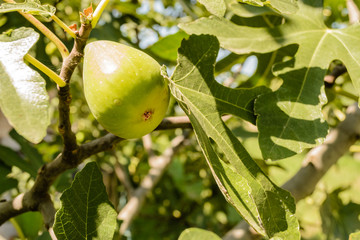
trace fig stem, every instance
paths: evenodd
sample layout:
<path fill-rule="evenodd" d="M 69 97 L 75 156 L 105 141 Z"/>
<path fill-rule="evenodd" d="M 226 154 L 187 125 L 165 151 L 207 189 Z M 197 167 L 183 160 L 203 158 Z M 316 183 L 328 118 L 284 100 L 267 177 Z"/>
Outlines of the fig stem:
<path fill-rule="evenodd" d="M 29 54 L 27 54 L 24 56 L 24 60 L 28 61 L 30 63 L 38 69 L 45 74 L 51 79 L 55 82 L 61 87 L 64 87 L 66 84 L 66 82 L 57 74 L 39 61 L 35 58 Z"/>
<path fill-rule="evenodd" d="M 65 59 L 69 54 L 69 52 L 67 48 L 61 40 L 50 30 L 43 24 L 37 19 L 32 15 L 30 14 L 19 11 L 18 12 L 31 23 L 48 38 L 54 43 L 60 52 L 61 54 L 63 59 Z M 4 0 L 5 2 L 10 3 L 17 3 L 13 0 Z"/>
<path fill-rule="evenodd" d="M 77 36 L 76 35 L 68 26 L 67 24 L 66 24 L 60 19 L 55 15 L 52 15 L 51 18 L 62 28 L 73 38 L 76 39 Z"/>
<path fill-rule="evenodd" d="M 101 0 L 101 1 L 96 8 L 93 14 L 92 23 L 91 21 L 92 27 L 92 28 L 96 28 L 95 27 L 97 24 L 99 20 L 101 15 L 103 12 L 109 1 L 110 0 Z"/>

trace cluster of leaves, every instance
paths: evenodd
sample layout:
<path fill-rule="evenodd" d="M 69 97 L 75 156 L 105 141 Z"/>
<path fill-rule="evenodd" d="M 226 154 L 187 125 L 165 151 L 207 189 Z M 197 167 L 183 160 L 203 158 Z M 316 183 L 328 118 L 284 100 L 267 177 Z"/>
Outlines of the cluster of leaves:
<path fill-rule="evenodd" d="M 143 50 L 168 66 L 172 73 L 168 80 L 174 99 L 168 115 L 175 115 L 182 111 L 189 117 L 194 129 L 192 144 L 178 152 L 158 187 L 154 190 L 132 227 L 131 235 L 135 239 L 182 239 L 220 239 L 212 233 L 196 229 L 189 229 L 180 234 L 186 228 L 192 226 L 209 229 L 221 236 L 241 219 L 234 209 L 259 233 L 269 238 L 300 239 L 298 218 L 303 229 L 312 224 L 306 220 L 316 212 L 318 232 L 304 231 L 304 235 L 346 237 L 358 228 L 359 199 L 351 197 L 354 190 L 350 182 L 358 180 L 355 173 L 342 182 L 332 182 L 333 172 L 324 181 L 327 189 L 317 190 L 312 201 L 320 194 L 315 205 L 305 201 L 299 203 L 296 218 L 294 200 L 289 193 L 278 187 L 295 170 L 293 162 L 301 160 L 303 150 L 321 144 L 328 132 L 328 125 L 335 125 L 338 121 L 334 113 L 344 109 L 351 101 L 332 97 L 329 89 L 325 91 L 324 78 L 334 60 L 341 60 L 347 68 L 349 74 L 342 79 L 343 88 L 349 87 L 357 96 L 360 90 L 359 75 L 359 24 L 341 29 L 329 29 L 337 24 L 347 24 L 339 9 L 345 9 L 344 4 L 333 1 L 309 1 L 272 1 L 246 0 L 209 1 L 203 0 L 196 4 L 185 1 L 156 1 L 153 6 L 148 2 L 129 1 L 113 2 L 109 7 L 112 11 L 105 13 L 98 27 L 91 32 L 90 40 L 101 39 L 121 41 Z M 2 145 L 0 149 L 2 192 L 8 191 L 15 195 L 30 186 L 19 187 L 22 183 L 32 181 L 41 165 L 52 160 L 61 150 L 61 141 L 56 133 L 56 112 L 57 98 L 53 96 L 54 84 L 47 80 L 46 89 L 38 73 L 27 67 L 21 58 L 37 41 L 36 48 L 32 50 L 38 58 L 55 70 L 60 66 L 60 55 L 52 43 L 32 30 L 27 28 L 14 34 L 2 35 L 0 42 L 2 49 L 21 49 L 11 45 L 16 41 L 22 42 L 21 52 L 0 56 L 1 66 L 22 66 L 21 71 L 27 68 L 34 80 L 20 83 L 26 91 L 9 93 L 20 75 L 13 71 L 14 76 L 1 78 L 0 107 L 17 131 L 29 140 L 38 143 L 47 134 L 47 140 L 35 145 L 30 144 L 13 130 L 11 136 L 21 148 L 18 152 Z M 73 179 L 76 169 L 65 173 L 54 185 L 52 192 L 56 197 L 61 193 L 62 208 L 58 211 L 54 230 L 59 238 L 80 230 L 78 239 L 97 235 L 109 240 L 116 228 L 116 214 L 105 194 L 100 173 L 96 165 L 90 163 Z M 91 158 L 99 163 L 104 176 L 116 180 L 113 169 L 114 161 L 120 161 L 128 171 L 134 185 L 138 185 L 149 169 L 141 140 L 120 143 L 114 152 L 100 154 Z M 82 94 L 81 71 L 77 71 L 71 82 L 73 101 L 71 111 L 77 140 L 82 143 L 105 134 L 90 114 Z M 88 5 L 88 1 L 48 2 L 56 7 L 58 16 L 69 24 L 77 20 L 79 10 Z M 160 155 L 178 131 L 153 133 L 154 148 Z M 29 25 L 14 12 L 0 16 L 1 30 Z M 126 198 L 126 189 L 121 185 L 110 192 L 111 184 L 105 184 L 115 209 L 121 209 Z M 232 68 L 245 62 L 255 55 L 258 61 L 255 73 L 249 77 Z M 11 117 L 8 111 L 19 117 L 14 108 L 28 114 L 27 102 L 40 107 L 30 114 L 34 119 Z M 73 42 L 55 25 L 50 22 L 45 25 L 55 32 L 68 47 Z M 348 156 L 340 168 L 345 174 L 360 167 Z M 225 123 L 221 117 L 227 113 L 239 118 Z M 261 159 L 284 160 L 270 167 Z M 32 88 L 37 94 L 42 91 L 42 97 L 32 102 Z M 74 208 L 86 210 L 76 219 Z M 19 217 L 16 221 L 25 230 L 26 222 Z M 234 78 L 229 88 L 224 86 L 230 75 Z M 14 176 L 18 169 L 29 174 Z M 234 208 L 223 204 L 223 196 Z M 324 17 L 324 10 L 334 11 Z M 338 223 L 350 223 L 345 227 L 340 227 Z M 68 221 L 76 222 L 73 226 L 66 225 Z M 99 221 L 103 226 L 96 232 L 92 231 L 99 227 Z M 54 114 L 49 117 L 48 108 Z M 200 150 L 206 158 L 204 163 Z M 54 8 L 45 8 L 46 13 Z M 298 159 L 284 159 L 294 156 Z M 48 95 L 52 98 L 49 105 Z M 159 222 L 168 222 L 166 226 Z"/>

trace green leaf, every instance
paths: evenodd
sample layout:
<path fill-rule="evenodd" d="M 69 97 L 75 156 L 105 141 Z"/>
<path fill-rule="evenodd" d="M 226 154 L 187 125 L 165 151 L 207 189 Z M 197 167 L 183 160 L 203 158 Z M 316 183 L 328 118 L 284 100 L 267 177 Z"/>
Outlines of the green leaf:
<path fill-rule="evenodd" d="M 177 50 L 180 46 L 182 39 L 186 38 L 188 36 L 185 32 L 181 31 L 180 31 L 176 33 L 165 37 L 161 39 L 154 44 L 149 48 L 151 52 L 152 52 L 163 59 L 169 61 L 176 62 L 177 56 Z"/>
<path fill-rule="evenodd" d="M 259 131 L 259 141 L 264 158 L 277 159 L 285 158 L 300 152 L 305 148 L 313 147 L 321 143 L 327 134 L 327 125 L 324 120 L 321 109 L 327 100 L 324 91 L 323 79 L 330 63 L 336 59 L 341 60 L 347 68 L 357 92 L 360 93 L 360 71 L 360 47 L 358 43 L 360 39 L 360 25 L 355 25 L 342 29 L 328 29 L 323 22 L 322 7 L 322 0 L 313 1 L 305 0 L 299 2 L 299 10 L 296 14 L 284 15 L 287 23 L 273 28 L 256 28 L 239 26 L 227 20 L 214 17 L 200 19 L 191 23 L 180 25 L 188 33 L 199 33 L 215 35 L 219 39 L 221 46 L 239 54 L 247 54 L 253 52 L 263 53 L 271 52 L 288 45 L 297 44 L 299 47 L 294 59 L 274 67 L 274 74 L 282 78 L 284 83 L 277 91 L 260 97 L 256 102 L 255 107 L 256 112 L 259 116 L 257 124 Z"/>
<path fill-rule="evenodd" d="M 276 10 L 281 13 L 288 14 L 294 14 L 298 11 L 298 7 L 297 0 L 267 0 L 265 3 L 265 5 L 270 7 Z"/>
<path fill-rule="evenodd" d="M 188 228 L 183 231 L 179 237 L 178 240 L 197 240 L 201 239 L 212 240 L 221 240 L 221 238 L 214 233 L 209 231 L 197 228 Z"/>
<path fill-rule="evenodd" d="M 23 62 L 23 57 L 38 40 L 39 34 L 30 28 L 20 28 L 1 35 L 0 36 L 0 48 L 2 52 L 0 55 L 0 107 L 9 122 L 19 134 L 23 136 L 29 141 L 35 143 L 39 143 L 46 134 L 46 129 L 50 123 L 49 108 L 49 98 L 45 86 L 45 81 L 38 72 L 34 71 Z"/>
<path fill-rule="evenodd" d="M 26 239 L 33 240 L 37 239 L 39 232 L 44 229 L 43 228 L 44 223 L 43 222 L 42 215 L 38 212 L 27 212 L 22 214 L 15 217 L 14 219 L 17 223 L 20 228 Z"/>
<path fill-rule="evenodd" d="M 39 15 L 43 17 L 48 19 L 52 17 L 51 16 L 55 14 L 56 10 L 57 9 L 53 6 L 47 4 L 43 6 L 39 0 L 25 0 L 25 2 L 21 3 L 4 3 L 0 5 L 0 13 L 12 12 L 16 11 L 20 11 L 34 15 Z"/>
<path fill-rule="evenodd" d="M 19 144 L 21 148 L 21 152 L 23 153 L 25 157 L 28 161 L 30 165 L 37 169 L 41 167 L 44 163 L 42 155 L 39 152 L 35 147 L 24 138 L 17 133 L 16 131 L 12 130 L 9 134 L 11 137 L 13 139 Z"/>
<path fill-rule="evenodd" d="M 284 44 L 281 38 L 279 42 L 270 34 L 268 28 L 258 28 L 243 26 L 239 26 L 223 18 L 219 18 L 215 16 L 211 16 L 207 18 L 201 18 L 192 22 L 179 24 L 180 28 L 189 34 L 209 34 L 217 37 L 222 47 L 238 54 L 247 54 L 255 52 L 260 53 L 265 53 L 273 51 L 283 46 Z M 275 29 L 271 32 L 280 32 Z"/>
<path fill-rule="evenodd" d="M 219 17 L 223 17 L 226 11 L 226 5 L 224 0 L 197 0 L 202 4 L 203 4 L 210 13 Z"/>
<path fill-rule="evenodd" d="M 278 75 L 285 80 L 281 88 L 274 93 L 266 94 L 261 96 L 256 100 L 255 109 L 259 116 L 257 122 L 259 133 L 259 142 L 264 159 L 274 160 L 288 157 L 303 151 L 303 149 L 313 147 L 322 143 L 328 132 L 327 125 L 322 116 L 321 108 L 326 102 L 326 97 L 324 92 L 322 78 L 316 76 L 324 76 L 327 70 L 316 67 L 317 68 L 304 68 L 294 71 L 289 72 L 285 75 Z M 312 95 L 317 95 L 319 98 L 312 98 Z M 298 82 L 299 78 L 303 81 Z"/>
<path fill-rule="evenodd" d="M 360 205 L 353 202 L 349 202 L 345 204 L 343 202 L 339 195 L 346 189 L 344 188 L 339 188 L 328 194 L 326 200 L 322 204 L 320 210 L 321 217 L 322 221 L 322 232 L 330 239 L 348 239 L 349 235 L 360 228 L 359 216 L 360 212 Z"/>
<path fill-rule="evenodd" d="M 293 14 L 297 12 L 298 9 L 297 0 L 266 0 L 268 1 L 260 0 L 240 0 L 240 2 L 241 2 L 249 4 L 260 7 L 264 6 L 268 6 L 281 13 L 289 14 Z"/>
<path fill-rule="evenodd" d="M 58 239 L 75 239 L 79 240 L 84 239 L 103 239 L 105 240 L 112 239 L 116 229 L 116 220 L 117 214 L 115 210 L 108 199 L 105 187 L 102 179 L 102 175 L 96 163 L 94 162 L 90 162 L 78 173 L 76 175 L 71 187 L 63 192 L 62 196 L 60 198 L 62 205 L 60 209 L 56 212 L 54 227 L 54 231 Z"/>
<path fill-rule="evenodd" d="M 275 11 L 270 8 L 265 6 L 261 7 L 245 4 L 240 4 L 235 0 L 234 0 L 227 4 L 230 11 L 239 16 L 249 18 L 262 15 L 273 14 L 277 14 Z"/>
<path fill-rule="evenodd" d="M 208 108 L 209 112 L 215 114 L 215 116 L 211 118 L 217 119 L 216 115 L 229 114 L 235 114 L 243 119 L 252 123 L 255 123 L 256 119 L 253 110 L 254 99 L 260 95 L 270 91 L 265 87 L 261 87 L 250 89 L 232 89 L 224 86 L 216 82 L 214 78 L 214 62 L 212 58 L 217 55 L 219 48 L 217 40 L 216 44 L 207 50 L 203 46 L 209 47 L 209 44 L 199 44 L 197 51 L 195 49 L 191 49 L 192 46 L 184 45 L 182 50 L 189 54 L 193 52 L 194 55 L 184 56 L 185 55 L 178 56 L 178 59 L 183 60 L 178 63 L 177 69 L 171 78 L 176 85 L 177 88 L 181 88 L 182 93 L 186 92 L 186 94 L 199 104 L 203 104 L 205 108 Z M 209 36 L 203 36 L 198 39 L 204 38 L 204 42 L 208 40 Z M 185 75 L 183 71 L 179 70 L 182 68 L 189 70 Z M 189 78 L 195 79 L 199 81 L 190 81 Z M 187 61 L 186 57 L 190 59 L 191 61 Z M 173 95 L 177 96 L 176 91 Z M 197 43 L 197 40 L 192 40 L 196 43 Z M 200 56 L 199 54 L 204 54 Z M 200 62 L 195 62 L 196 60 Z M 177 91 L 181 89 L 176 89 Z"/>
<path fill-rule="evenodd" d="M 17 187 L 18 183 L 17 180 L 9 177 L 8 176 L 11 172 L 11 167 L 7 166 L 0 161 L 0 183 L 1 181 L 0 188 L 0 194 L 10 189 Z"/>
<path fill-rule="evenodd" d="M 262 0 L 239 0 L 240 2 L 245 3 L 256 6 L 260 7 L 264 6 L 264 4 Z"/>
<path fill-rule="evenodd" d="M 277 237 L 281 239 L 295 239 L 299 239 L 298 223 L 294 215 L 295 211 L 295 205 L 294 200 L 288 192 L 276 186 L 263 172 L 250 156 L 239 141 L 221 119 L 222 114 L 232 114 L 251 122 L 255 120 L 253 113 L 253 101 L 260 94 L 267 92 L 267 88 L 261 87 L 250 89 L 231 89 L 218 84 L 214 79 L 214 65 L 219 47 L 219 43 L 215 37 L 203 35 L 199 36 L 192 35 L 188 40 L 183 40 L 179 53 L 178 63 L 173 74 L 170 79 L 170 89 L 181 107 L 189 117 L 204 155 L 216 181 L 224 196 L 250 224 L 258 232 L 269 237 Z"/>
<path fill-rule="evenodd" d="M 0 161 L 4 163 L 6 165 L 10 167 L 15 166 L 22 170 L 23 171 L 28 173 L 34 178 L 36 177 L 38 168 L 37 167 L 30 164 L 21 157 L 18 153 L 11 149 L 7 147 L 3 146 L 0 145 Z"/>

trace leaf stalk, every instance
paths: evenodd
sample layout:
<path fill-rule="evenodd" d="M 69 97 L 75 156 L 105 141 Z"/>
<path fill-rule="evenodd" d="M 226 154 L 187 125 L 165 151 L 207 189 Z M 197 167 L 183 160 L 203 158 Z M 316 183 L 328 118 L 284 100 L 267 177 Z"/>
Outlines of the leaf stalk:
<path fill-rule="evenodd" d="M 35 58 L 29 54 L 27 54 L 24 56 L 24 60 L 28 61 L 30 63 L 45 74 L 51 79 L 55 82 L 61 87 L 64 87 L 66 84 L 66 82 L 57 74 L 50 69 L 46 66 L 40 62 Z"/>
<path fill-rule="evenodd" d="M 69 52 L 67 48 L 61 40 L 50 30 L 43 24 L 37 19 L 32 15 L 19 11 L 18 12 L 31 23 L 41 32 L 54 43 L 60 52 L 61 54 L 63 59 L 65 59 L 69 54 Z M 15 1 L 11 0 L 4 0 L 5 2 L 10 3 L 16 3 Z"/>
<path fill-rule="evenodd" d="M 74 32 L 74 31 L 71 30 L 67 24 L 66 24 L 60 19 L 55 15 L 52 15 L 51 18 L 62 28 L 73 38 L 76 39 L 77 36 L 76 35 Z"/>
<path fill-rule="evenodd" d="M 92 28 L 96 28 L 95 27 L 97 24 L 99 20 L 101 15 L 103 12 L 109 1 L 110 0 L 101 0 L 101 1 L 97 7 L 96 8 L 93 14 L 93 18 L 91 24 L 92 24 Z"/>

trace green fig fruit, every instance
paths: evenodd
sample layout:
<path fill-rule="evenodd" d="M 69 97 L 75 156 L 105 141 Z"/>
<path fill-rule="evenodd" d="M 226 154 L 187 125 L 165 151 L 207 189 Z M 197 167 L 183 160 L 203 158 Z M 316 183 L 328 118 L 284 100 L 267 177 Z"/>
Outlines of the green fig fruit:
<path fill-rule="evenodd" d="M 108 131 L 122 138 L 128 139 L 139 138 L 153 131 L 160 123 L 164 117 L 168 107 L 169 101 L 169 90 L 166 82 L 160 72 L 160 66 L 153 58 L 141 51 L 119 43 L 108 41 L 96 41 L 86 45 L 84 53 L 84 64 L 83 69 L 84 91 L 87 102 L 92 113 L 99 123 Z"/>

